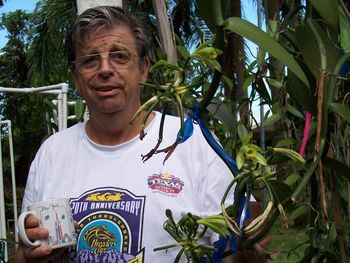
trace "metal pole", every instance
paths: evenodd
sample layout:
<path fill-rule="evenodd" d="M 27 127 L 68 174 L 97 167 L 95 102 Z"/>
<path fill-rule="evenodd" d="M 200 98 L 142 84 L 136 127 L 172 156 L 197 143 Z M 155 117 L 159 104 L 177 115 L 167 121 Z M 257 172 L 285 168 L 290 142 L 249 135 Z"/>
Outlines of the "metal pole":
<path fill-rule="evenodd" d="M 261 96 L 260 97 L 260 129 L 259 127 L 260 135 L 260 147 L 264 152 L 265 150 L 265 129 L 263 125 L 264 113 L 264 102 Z M 261 30 L 262 26 L 262 0 L 258 0 L 257 7 L 257 12 L 258 26 Z M 265 208 L 267 204 L 267 194 L 266 189 L 263 190 L 262 203 L 262 207 Z M 263 169 L 263 175 L 265 175 L 265 171 Z"/>

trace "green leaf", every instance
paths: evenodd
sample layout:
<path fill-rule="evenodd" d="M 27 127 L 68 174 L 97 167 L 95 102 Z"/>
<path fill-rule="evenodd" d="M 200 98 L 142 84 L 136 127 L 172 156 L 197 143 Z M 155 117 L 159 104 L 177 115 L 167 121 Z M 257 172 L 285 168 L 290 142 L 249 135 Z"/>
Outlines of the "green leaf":
<path fill-rule="evenodd" d="M 284 181 L 284 183 L 290 186 L 297 182 L 301 177 L 300 175 L 296 173 L 293 173 L 289 175 Z"/>
<path fill-rule="evenodd" d="M 237 132 L 240 139 L 242 141 L 245 139 L 248 134 L 248 132 L 245 126 L 241 123 L 240 122 L 237 126 Z"/>
<path fill-rule="evenodd" d="M 339 14 L 340 30 L 339 28 L 340 34 L 340 40 L 341 46 L 344 50 L 346 54 L 347 53 L 350 52 L 350 32 L 349 21 L 344 11 L 340 6 L 339 9 Z"/>
<path fill-rule="evenodd" d="M 309 84 L 307 79 L 303 71 L 295 60 L 286 49 L 285 49 L 273 38 L 259 28 L 253 24 L 247 21 L 237 17 L 231 17 L 224 21 L 222 25 L 225 29 L 232 31 L 244 37 L 257 44 L 261 48 L 265 49 L 270 55 L 274 57 L 289 68 L 309 89 Z"/>
<path fill-rule="evenodd" d="M 300 154 L 293 150 L 286 148 L 278 148 L 277 147 L 273 148 L 273 150 L 274 152 L 282 154 L 294 160 L 298 161 L 302 163 L 305 163 L 305 160 Z"/>
<path fill-rule="evenodd" d="M 267 165 L 267 162 L 264 156 L 261 154 L 257 152 L 255 154 L 254 160 L 258 163 L 262 164 L 263 165 Z"/>
<path fill-rule="evenodd" d="M 332 245 L 336 239 L 337 237 L 337 233 L 335 223 L 332 223 L 330 228 L 329 231 L 327 238 L 327 245 L 328 243 L 327 247 L 333 246 Z"/>
<path fill-rule="evenodd" d="M 213 98 L 207 108 L 210 113 L 214 115 L 212 116 L 217 119 L 224 124 L 228 131 L 232 131 L 234 124 L 234 120 L 232 116 L 232 112 L 230 106 L 223 102 L 217 98 Z"/>
<path fill-rule="evenodd" d="M 329 109 L 340 116 L 341 117 L 350 124 L 350 111 L 344 104 L 338 103 L 330 103 L 329 105 Z"/>
<path fill-rule="evenodd" d="M 234 84 L 232 80 L 226 76 L 224 75 L 221 76 L 221 77 L 223 81 L 229 88 L 230 89 L 232 89 L 234 86 Z"/>
<path fill-rule="evenodd" d="M 316 98 L 314 94 L 311 94 L 310 90 L 306 87 L 302 81 L 298 78 L 292 72 L 288 70 L 287 85 L 287 89 L 289 93 L 295 100 L 299 105 L 301 108 L 312 113 L 314 116 L 316 113 Z"/>
<path fill-rule="evenodd" d="M 272 125 L 281 119 L 280 113 L 275 113 L 277 114 L 274 114 L 269 117 L 265 120 L 263 122 L 263 126 L 266 126 L 264 127 Z"/>
<path fill-rule="evenodd" d="M 302 205 L 300 206 L 292 212 L 289 218 L 289 219 L 293 221 L 294 220 L 303 215 L 307 213 L 308 210 L 307 207 L 308 206 Z"/>
<path fill-rule="evenodd" d="M 178 52 L 181 56 L 183 58 L 186 60 L 190 57 L 190 53 L 189 52 L 184 46 L 177 46 L 177 50 Z"/>
<path fill-rule="evenodd" d="M 274 79 L 268 78 L 267 81 L 268 82 L 270 86 L 272 86 L 276 88 L 280 88 L 283 87 L 283 83 L 281 81 Z"/>
<path fill-rule="evenodd" d="M 244 163 L 244 155 L 242 151 L 238 151 L 237 155 L 236 156 L 236 160 L 237 168 L 240 169 L 241 169 Z"/>
<path fill-rule="evenodd" d="M 222 10 L 221 1 L 213 0 L 198 0 L 197 3 L 198 8 L 200 16 L 202 17 L 208 27 L 211 31 L 211 32 L 216 33 L 217 29 L 218 26 L 222 24 L 223 20 L 223 15 Z"/>
<path fill-rule="evenodd" d="M 247 90 L 248 86 L 249 87 L 256 76 L 254 75 L 249 75 L 249 76 L 245 78 L 243 85 L 243 90 Z"/>
<path fill-rule="evenodd" d="M 323 69 L 327 71 L 331 72 L 336 64 L 339 57 L 336 50 L 335 46 L 332 42 L 329 37 L 319 25 L 311 20 L 307 20 L 307 23 L 301 25 L 296 28 L 296 33 L 297 43 L 299 48 L 306 63 L 315 77 L 318 78 L 320 69 Z"/>
<path fill-rule="evenodd" d="M 311 2 L 313 6 L 317 11 L 327 22 L 333 26 L 333 28 L 337 28 L 338 26 L 338 5 L 337 1 L 321 0 L 311 0 Z"/>
<path fill-rule="evenodd" d="M 76 121 L 79 122 L 81 122 L 83 119 L 86 107 L 84 102 L 80 99 L 78 101 L 77 99 L 75 106 L 74 105 L 75 111 Z"/>
<path fill-rule="evenodd" d="M 304 115 L 296 108 L 293 106 L 289 104 L 287 104 L 287 111 L 294 115 L 295 116 L 301 119 L 304 119 Z"/>
<path fill-rule="evenodd" d="M 150 69 L 151 72 L 155 71 L 156 69 L 163 68 L 167 68 L 173 70 L 175 70 L 181 72 L 184 70 L 182 68 L 165 60 L 160 60 L 156 62 Z"/>
<path fill-rule="evenodd" d="M 278 148 L 292 145 L 296 142 L 295 140 L 291 138 L 286 138 L 288 139 L 283 139 L 276 144 L 276 148 L 277 146 Z"/>
<path fill-rule="evenodd" d="M 269 182 L 270 185 L 276 194 L 280 203 L 282 203 L 286 201 L 286 200 L 290 200 L 291 194 L 292 196 L 292 191 L 291 187 L 284 183 L 278 180 L 271 179 Z"/>
<path fill-rule="evenodd" d="M 326 157 L 323 162 L 324 165 L 330 169 L 333 169 L 337 174 L 341 174 L 342 175 L 350 181 L 350 167 L 344 163 L 336 159 Z"/>

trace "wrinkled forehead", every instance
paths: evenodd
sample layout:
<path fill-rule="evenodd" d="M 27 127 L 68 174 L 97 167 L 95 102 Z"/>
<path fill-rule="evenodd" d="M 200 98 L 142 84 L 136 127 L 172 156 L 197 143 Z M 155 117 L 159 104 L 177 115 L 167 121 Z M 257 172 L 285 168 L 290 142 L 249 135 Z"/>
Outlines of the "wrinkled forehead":
<path fill-rule="evenodd" d="M 115 46 L 119 46 L 123 48 L 131 50 L 136 51 L 136 47 L 135 38 L 128 26 L 121 24 L 116 26 L 103 26 L 91 28 L 80 35 L 80 39 L 76 43 L 76 50 L 78 51 L 81 49 L 94 49 L 102 47 Z"/>

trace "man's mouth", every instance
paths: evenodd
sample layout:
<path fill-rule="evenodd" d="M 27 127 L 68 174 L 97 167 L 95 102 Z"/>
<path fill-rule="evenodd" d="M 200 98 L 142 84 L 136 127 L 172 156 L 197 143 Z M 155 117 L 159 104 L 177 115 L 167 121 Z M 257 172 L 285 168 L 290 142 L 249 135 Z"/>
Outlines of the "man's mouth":
<path fill-rule="evenodd" d="M 99 96 L 110 96 L 115 95 L 119 92 L 121 88 L 117 86 L 104 86 L 102 87 L 95 87 L 96 94 Z"/>
<path fill-rule="evenodd" d="M 110 91 L 118 88 L 114 86 L 109 86 L 107 87 L 98 87 L 94 89 L 97 91 L 103 91 L 101 92 L 106 91 Z"/>

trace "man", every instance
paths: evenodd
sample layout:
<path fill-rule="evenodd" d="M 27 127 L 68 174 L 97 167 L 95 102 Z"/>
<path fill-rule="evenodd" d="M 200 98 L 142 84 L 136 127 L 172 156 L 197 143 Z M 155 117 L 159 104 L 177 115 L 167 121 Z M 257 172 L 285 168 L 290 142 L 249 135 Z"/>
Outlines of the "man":
<path fill-rule="evenodd" d="M 153 112 L 146 125 L 146 137 L 141 141 L 139 137 L 144 112 L 130 124 L 130 120 L 141 105 L 140 100 L 141 87 L 139 83 L 146 81 L 150 63 L 148 57 L 150 35 L 140 20 L 117 7 L 96 7 L 85 11 L 77 19 L 68 37 L 68 58 L 76 87 L 88 105 L 90 117 L 88 121 L 77 125 L 55 134 L 44 142 L 31 166 L 22 207 L 24 211 L 29 204 L 54 197 L 70 197 L 74 220 L 78 221 L 78 242 L 75 250 L 66 255 L 62 249 L 53 250 L 45 246 L 30 248 L 20 245 L 16 254 L 16 262 L 47 262 L 52 259 L 60 261 L 64 257 L 69 257 L 71 261 L 84 262 L 173 262 L 179 250 L 173 249 L 154 252 L 154 248 L 175 242 L 162 228 L 165 219 L 165 209 L 171 209 L 176 220 L 188 212 L 201 216 L 207 216 L 220 212 L 219 204 L 223 193 L 232 178 L 228 169 L 206 142 L 199 129 L 195 127 L 193 134 L 186 142 L 178 146 L 170 158 L 163 165 L 164 155 L 155 155 L 146 162 L 142 162 L 141 155 L 150 151 L 157 144 L 161 113 Z M 165 119 L 164 136 L 161 147 L 170 146 L 175 140 L 179 127 L 179 119 L 168 115 Z M 46 238 L 48 234 L 46 229 L 40 228 L 37 218 L 31 216 L 26 219 L 27 235 L 32 239 Z M 210 238 L 209 234 L 202 242 L 209 242 Z"/>

